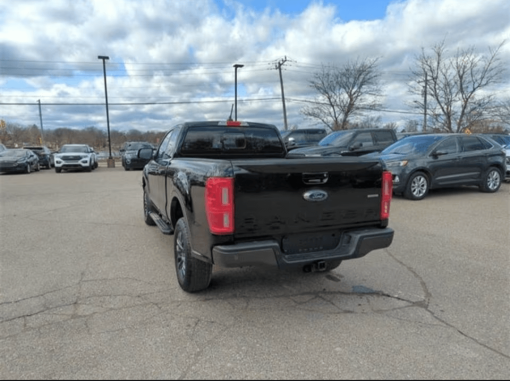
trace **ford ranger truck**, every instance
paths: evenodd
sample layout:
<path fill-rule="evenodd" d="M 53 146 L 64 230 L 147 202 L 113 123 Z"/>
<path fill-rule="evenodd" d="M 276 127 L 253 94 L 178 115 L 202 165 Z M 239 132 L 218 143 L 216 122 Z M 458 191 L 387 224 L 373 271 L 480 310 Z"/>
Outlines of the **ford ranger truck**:
<path fill-rule="evenodd" d="M 195 292 L 206 289 L 210 283 L 213 266 L 227 267 L 266 266 L 282 269 L 301 268 L 305 271 L 327 271 L 338 267 L 342 261 L 362 257 L 372 251 L 390 246 L 394 235 L 394 230 L 388 227 L 390 204 L 392 196 L 392 177 L 379 159 L 356 157 L 291 157 L 287 152 L 277 127 L 270 124 L 230 121 L 207 121 L 203 122 L 189 122 L 175 126 L 168 131 L 157 150 L 141 149 L 137 152 L 138 157 L 149 159 L 142 173 L 144 219 L 146 224 L 158 227 L 162 233 L 174 235 L 174 251 L 176 275 L 180 286 L 185 292 Z"/>

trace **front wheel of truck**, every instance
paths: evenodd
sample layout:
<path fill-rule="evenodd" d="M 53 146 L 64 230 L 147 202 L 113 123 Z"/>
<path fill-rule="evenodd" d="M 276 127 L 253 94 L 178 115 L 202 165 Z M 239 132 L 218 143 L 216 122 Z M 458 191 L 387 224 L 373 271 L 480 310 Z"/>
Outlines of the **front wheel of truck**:
<path fill-rule="evenodd" d="M 174 246 L 175 266 L 177 278 L 180 286 L 184 291 L 191 293 L 206 289 L 210 283 L 212 272 L 212 264 L 200 260 L 195 258 L 191 255 L 191 249 L 189 231 L 187 224 L 184 218 L 180 218 L 176 225 L 174 236 Z"/>

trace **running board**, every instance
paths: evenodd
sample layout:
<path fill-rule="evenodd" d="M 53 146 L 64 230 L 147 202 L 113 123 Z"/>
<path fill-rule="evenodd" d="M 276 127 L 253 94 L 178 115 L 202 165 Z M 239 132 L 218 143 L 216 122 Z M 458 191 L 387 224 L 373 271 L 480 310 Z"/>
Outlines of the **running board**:
<path fill-rule="evenodd" d="M 150 212 L 150 216 L 155 223 L 164 235 L 165 234 L 170 235 L 174 232 L 171 226 L 164 221 L 159 215 L 153 212 Z"/>

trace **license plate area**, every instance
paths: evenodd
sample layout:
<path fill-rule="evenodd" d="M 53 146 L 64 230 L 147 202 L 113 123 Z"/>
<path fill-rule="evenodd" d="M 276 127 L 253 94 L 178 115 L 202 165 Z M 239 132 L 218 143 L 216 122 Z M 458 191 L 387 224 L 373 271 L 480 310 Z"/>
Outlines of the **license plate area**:
<path fill-rule="evenodd" d="M 329 250 L 331 250 L 338 246 L 341 239 L 341 233 L 314 233 L 312 234 L 304 234 L 285 236 L 282 241 L 282 248 L 284 253 L 288 255 L 295 254 L 299 254 Z"/>

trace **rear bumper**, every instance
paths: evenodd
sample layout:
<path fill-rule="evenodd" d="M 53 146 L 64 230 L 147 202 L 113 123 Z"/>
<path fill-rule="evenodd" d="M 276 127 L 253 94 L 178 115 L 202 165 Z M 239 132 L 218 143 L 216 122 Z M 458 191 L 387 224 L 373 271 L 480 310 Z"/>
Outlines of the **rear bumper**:
<path fill-rule="evenodd" d="M 382 249 L 390 246 L 393 240 L 394 232 L 392 228 L 368 228 L 348 232 L 344 234 L 339 244 L 332 250 L 294 254 L 285 254 L 276 240 L 272 240 L 249 242 L 230 245 L 223 245 L 215 246 L 212 251 L 212 256 L 213 264 L 223 267 L 266 266 L 277 267 L 281 269 L 304 266 L 318 261 L 341 260 L 345 260 L 359 258 L 364 256 L 373 250 Z"/>

